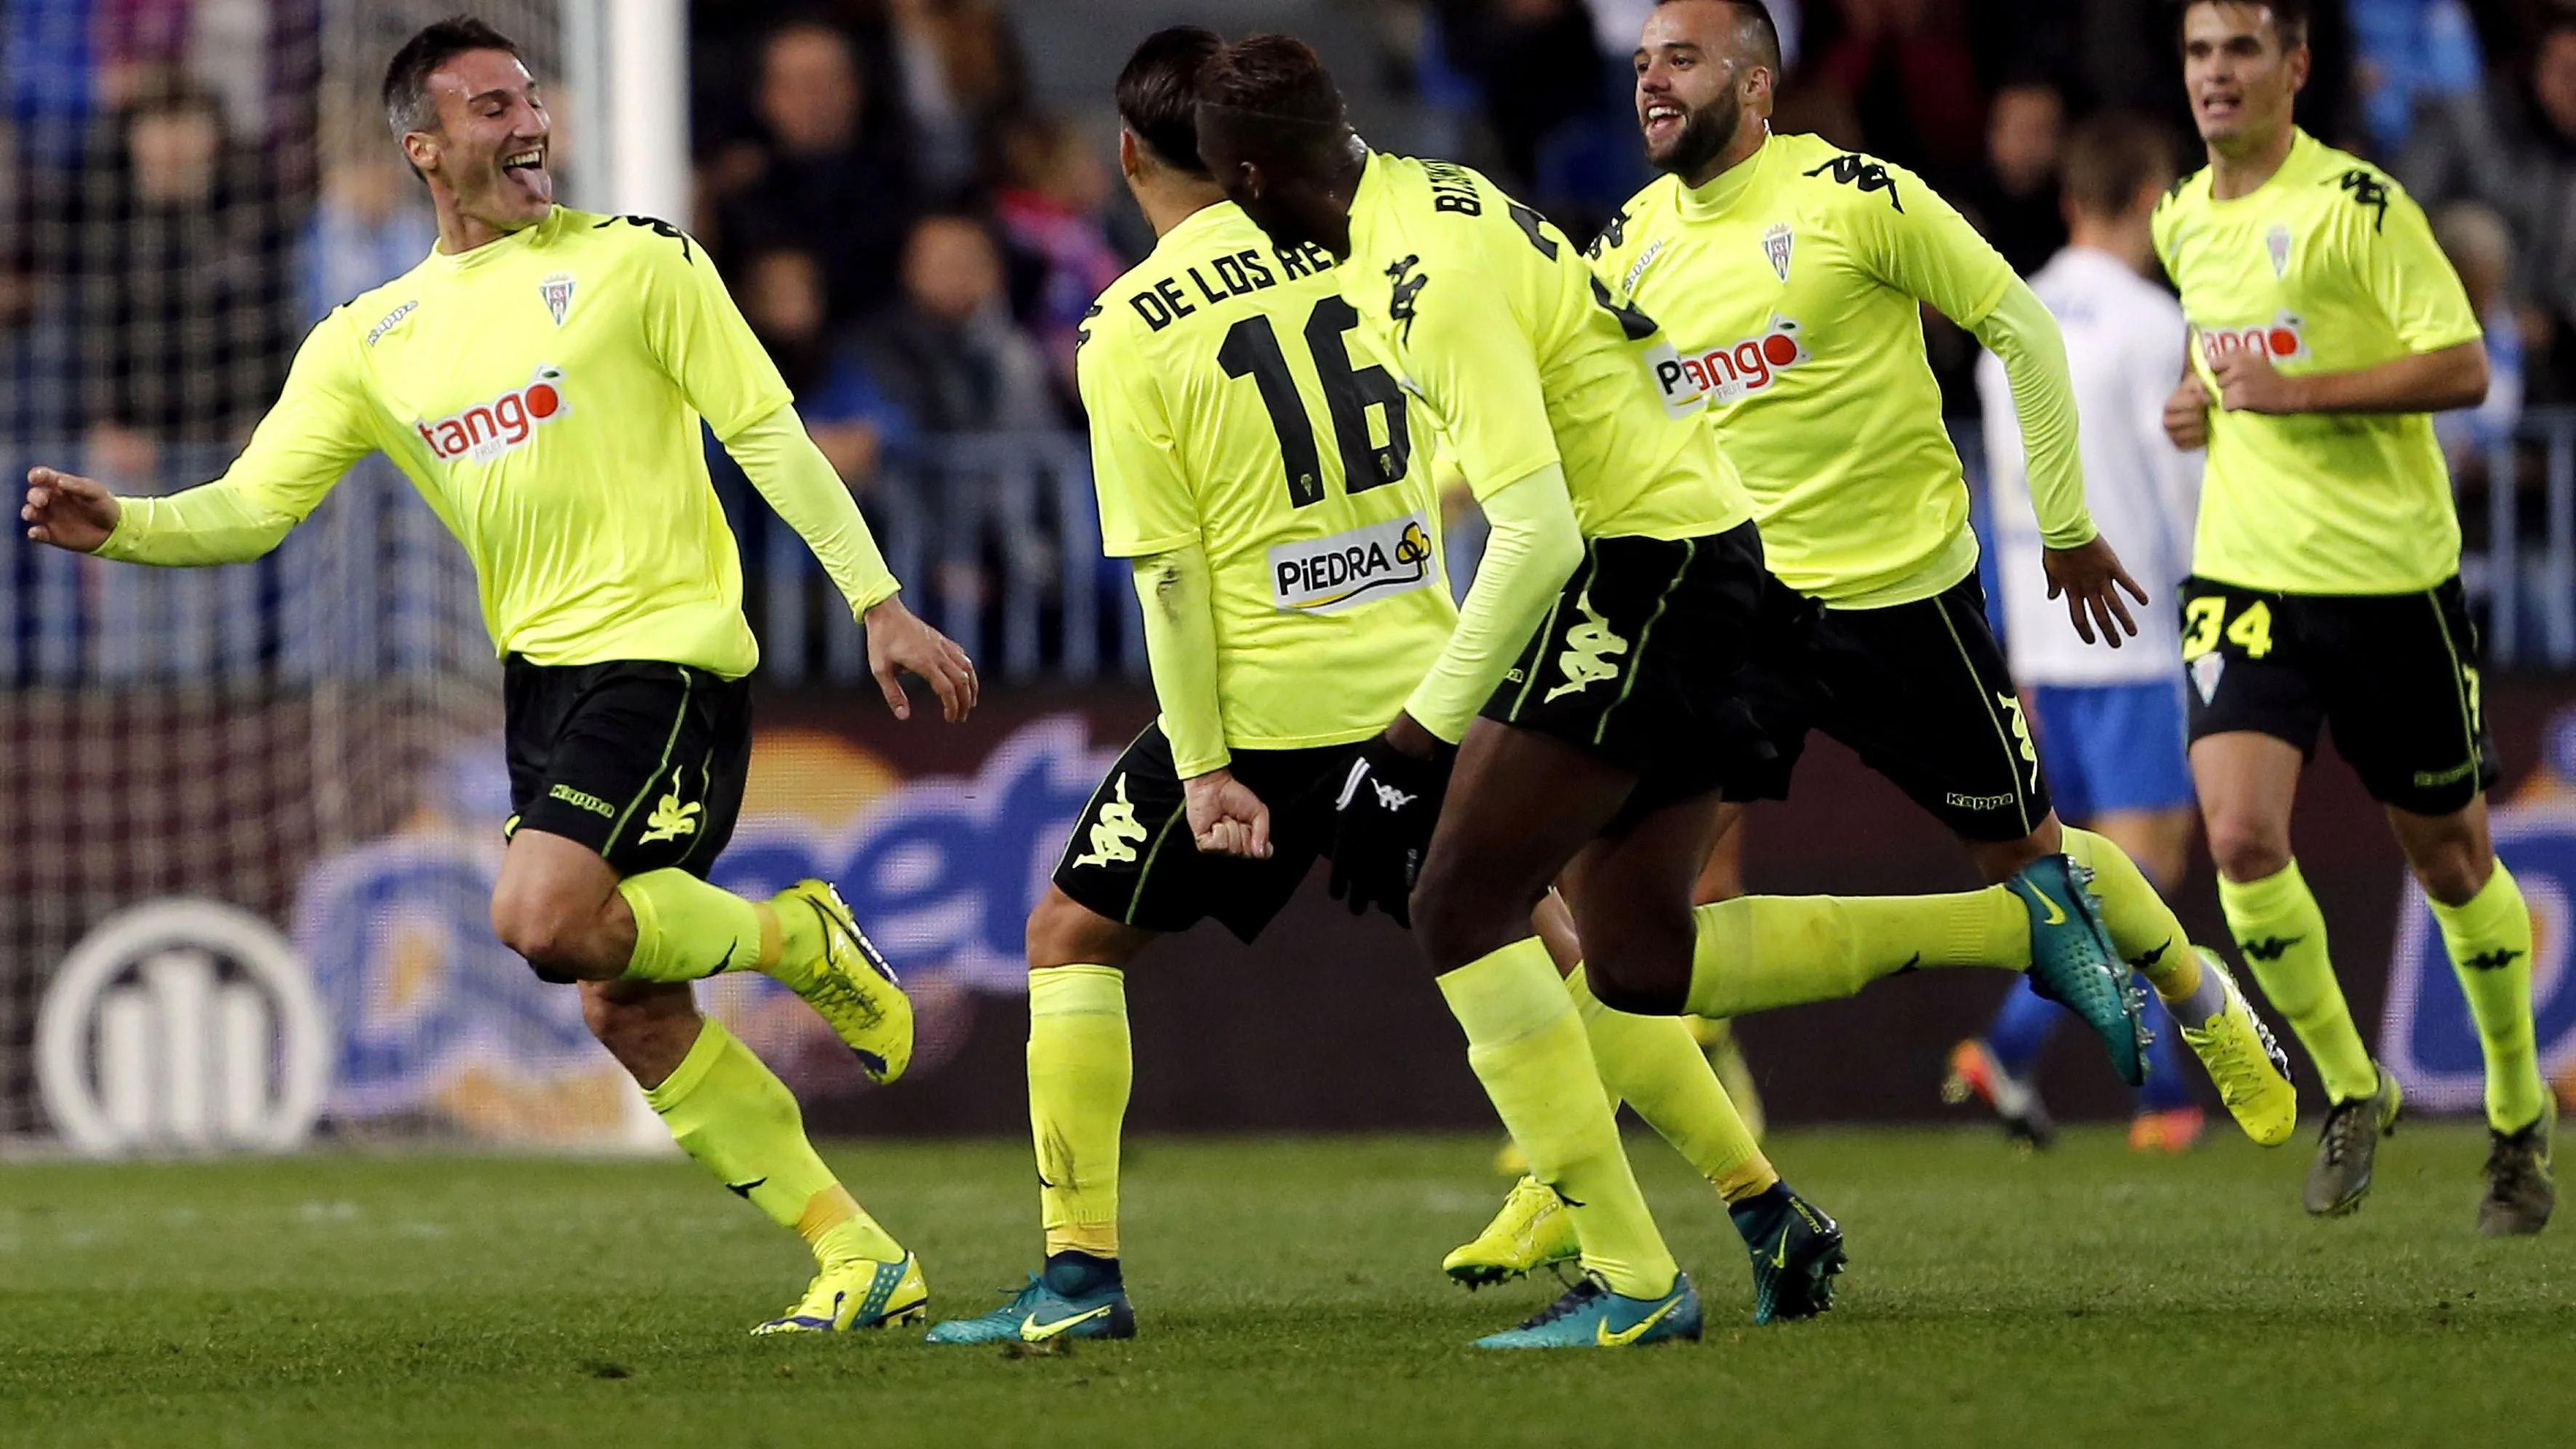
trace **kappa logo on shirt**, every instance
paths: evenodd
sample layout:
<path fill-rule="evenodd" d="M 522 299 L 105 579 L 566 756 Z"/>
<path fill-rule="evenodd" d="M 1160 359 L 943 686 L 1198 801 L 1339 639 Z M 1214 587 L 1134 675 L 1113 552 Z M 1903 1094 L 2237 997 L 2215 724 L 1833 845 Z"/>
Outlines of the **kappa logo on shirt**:
<path fill-rule="evenodd" d="M 2274 361 L 2307 361 L 2311 355 L 2304 333 L 2304 318 L 2283 309 L 2270 324 L 2233 328 L 2203 329 L 2202 336 L 2204 357 L 2214 363 L 2218 358 L 2240 351 L 2251 350 L 2264 352 Z"/>
<path fill-rule="evenodd" d="M 405 301 L 382 319 L 368 333 L 365 340 L 370 347 L 374 346 L 382 337 L 395 328 L 419 307 L 418 299 Z"/>
<path fill-rule="evenodd" d="M 1701 352 L 1677 355 L 1656 362 L 1656 378 L 1668 408 L 1698 399 L 1713 407 L 1729 405 L 1770 387 L 1780 373 L 1810 359 L 1812 355 L 1803 343 L 1800 323 L 1774 314 L 1765 334 Z"/>
<path fill-rule="evenodd" d="M 569 407 L 562 394 L 563 371 L 551 365 L 541 365 L 528 384 L 505 393 L 488 403 L 478 404 L 436 421 L 416 422 L 416 430 L 440 462 L 452 462 L 465 457 L 478 464 L 489 464 L 528 441 L 538 425 L 568 413 Z"/>

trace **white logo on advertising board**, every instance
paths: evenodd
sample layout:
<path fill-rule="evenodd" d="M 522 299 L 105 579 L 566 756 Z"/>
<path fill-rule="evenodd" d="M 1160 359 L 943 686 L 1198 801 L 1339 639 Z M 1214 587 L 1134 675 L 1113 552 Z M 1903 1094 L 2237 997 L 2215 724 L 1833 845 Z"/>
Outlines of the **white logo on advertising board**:
<path fill-rule="evenodd" d="M 328 1024 L 303 962 L 279 931 L 247 912 L 214 901 L 176 900 L 148 904 L 109 918 L 78 943 L 59 968 L 39 1008 L 36 1060 L 38 1083 L 47 1112 L 69 1146 L 91 1156 L 148 1150 L 284 1150 L 300 1145 L 314 1125 L 327 1083 L 330 1055 Z"/>

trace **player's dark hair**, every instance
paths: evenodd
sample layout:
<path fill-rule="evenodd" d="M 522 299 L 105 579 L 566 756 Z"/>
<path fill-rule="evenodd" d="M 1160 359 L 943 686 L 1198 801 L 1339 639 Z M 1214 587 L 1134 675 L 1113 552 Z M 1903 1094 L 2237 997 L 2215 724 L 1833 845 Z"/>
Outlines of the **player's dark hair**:
<path fill-rule="evenodd" d="M 1783 49 L 1776 22 L 1764 0 L 1712 0 L 1735 11 L 1739 32 L 1751 36 L 1753 59 L 1778 75 L 1783 65 Z M 1657 6 L 1684 2 L 1682 0 L 1657 0 Z"/>
<path fill-rule="evenodd" d="M 1198 105 L 1258 124 L 1235 128 L 1255 159 L 1307 162 L 1321 162 L 1348 134 L 1345 104 L 1338 87 L 1314 51 L 1302 41 L 1283 34 L 1263 34 L 1223 47 L 1203 66 L 1196 79 Z"/>
<path fill-rule="evenodd" d="M 2164 128 L 2134 113 L 2107 111 L 2086 119 L 2069 137 L 2063 161 L 2063 191 L 2068 202 L 2080 213 L 2105 219 L 2127 212 L 2144 189 L 2168 187 L 2177 173 L 2172 142 Z"/>
<path fill-rule="evenodd" d="M 1200 70 L 1225 46 L 1220 35 L 1198 26 L 1174 26 L 1155 32 L 1138 45 L 1118 75 L 1114 88 L 1115 104 L 1122 123 L 1158 162 L 1189 174 L 1205 177 L 1207 171 L 1199 156 L 1195 115 L 1198 97 L 1196 83 Z"/>
<path fill-rule="evenodd" d="M 2177 39 L 2181 36 L 2184 22 L 2192 10 L 2202 5 L 2243 4 L 2262 7 L 2269 11 L 2282 48 L 2285 53 L 2307 44 L 2310 32 L 2310 6 L 2307 0 L 2176 0 L 2173 6 Z"/>
<path fill-rule="evenodd" d="M 408 39 L 389 62 L 382 89 L 382 101 L 389 126 L 397 138 L 412 132 L 436 129 L 436 108 L 426 86 L 430 75 L 455 57 L 478 50 L 498 50 L 519 57 L 518 45 L 484 22 L 470 15 L 458 14 L 428 25 Z"/>

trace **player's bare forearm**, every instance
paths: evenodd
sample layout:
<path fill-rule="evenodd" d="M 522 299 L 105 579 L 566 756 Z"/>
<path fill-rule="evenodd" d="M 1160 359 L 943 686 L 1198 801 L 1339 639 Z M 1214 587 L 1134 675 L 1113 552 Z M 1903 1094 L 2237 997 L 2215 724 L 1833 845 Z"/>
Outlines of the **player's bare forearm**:
<path fill-rule="evenodd" d="M 2267 355 L 2250 349 L 2226 354 L 2211 367 L 2220 388 L 2220 403 L 2225 410 L 2275 415 L 2314 413 L 2430 413 L 2473 407 L 2483 402 L 2489 383 L 2489 364 L 2482 340 L 2472 340 L 2452 347 L 2405 355 L 2362 369 L 2284 376 L 2274 369 Z"/>
<path fill-rule="evenodd" d="M 79 553 L 94 553 L 113 533 L 121 517 L 121 506 L 113 494 L 94 480 L 40 465 L 29 470 L 21 513 L 28 539 Z"/>
<path fill-rule="evenodd" d="M 964 720 L 975 706 L 981 688 L 976 668 L 962 648 L 910 612 L 897 594 L 869 608 L 864 615 L 870 667 L 890 710 L 900 719 L 910 718 L 910 703 L 899 676 L 911 672 L 928 682 L 940 699 L 944 718 L 952 724 Z"/>

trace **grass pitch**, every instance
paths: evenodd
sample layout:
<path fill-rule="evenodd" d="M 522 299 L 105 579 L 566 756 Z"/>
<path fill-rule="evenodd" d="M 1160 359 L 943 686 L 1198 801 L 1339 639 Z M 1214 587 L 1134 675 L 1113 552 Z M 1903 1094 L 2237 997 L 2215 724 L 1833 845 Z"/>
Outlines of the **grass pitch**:
<path fill-rule="evenodd" d="M 401 1156 L 153 1166 L 0 1164 L 0 1445 L 108 1445 L 1036 1445 L 2003 1444 L 2195 1445 L 2567 1444 L 2576 1440 L 2576 1220 L 2534 1240 L 2489 1242 L 2471 1230 L 2482 1133 L 2412 1124 L 2383 1147 L 2375 1195 L 2354 1219 L 2315 1223 L 2296 1207 L 2305 1143 L 2266 1155 L 2228 1134 L 2186 1159 L 2132 1158 L 2109 1131 L 2077 1131 L 2052 1155 L 2022 1161 L 1986 1132 L 1789 1132 L 1771 1145 L 1796 1184 L 1845 1223 L 1854 1259 L 1837 1312 L 1813 1324 L 1750 1329 L 1742 1252 L 1710 1194 L 1658 1143 L 1633 1143 L 1660 1218 L 1708 1302 L 1708 1341 L 1632 1352 L 1491 1356 L 1464 1345 L 1545 1302 L 1553 1282 L 1464 1294 L 1438 1276 L 1440 1254 L 1479 1227 L 1501 1193 L 1486 1139 L 1148 1140 L 1130 1145 L 1126 1241 L 1141 1338 L 1037 1357 L 921 1346 L 915 1333 L 753 1340 L 743 1330 L 793 1297 L 807 1270 L 802 1248 L 687 1164 Z M 1033 1187 L 1024 1143 L 854 1144 L 829 1154 L 865 1203 L 925 1257 L 938 1317 L 983 1310 L 1036 1263 Z"/>

